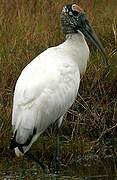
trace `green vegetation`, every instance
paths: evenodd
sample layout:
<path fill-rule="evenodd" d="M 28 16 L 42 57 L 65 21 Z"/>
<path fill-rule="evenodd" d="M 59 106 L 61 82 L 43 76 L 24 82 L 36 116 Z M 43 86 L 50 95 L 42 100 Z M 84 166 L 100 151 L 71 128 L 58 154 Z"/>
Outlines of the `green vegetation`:
<path fill-rule="evenodd" d="M 105 48 L 108 55 L 110 67 L 103 65 L 99 54 L 92 45 L 89 44 L 91 52 L 91 56 L 86 73 L 82 79 L 79 92 L 82 97 L 78 97 L 73 105 L 65 116 L 61 131 L 61 160 L 66 165 L 71 163 L 80 156 L 80 157 L 84 157 L 92 153 L 92 152 L 102 156 L 109 154 L 113 155 L 113 152 L 117 157 L 116 147 L 111 148 L 113 143 L 117 142 L 117 73 L 117 0 L 86 0 L 88 1 L 81 0 L 80 5 L 86 10 L 89 19 Z M 5 172 L 4 168 L 11 170 L 15 169 L 19 173 L 21 166 L 21 161 L 8 152 L 9 142 L 12 135 L 11 122 L 13 92 L 15 85 L 17 79 L 22 70 L 31 60 L 48 47 L 57 45 L 63 41 L 64 37 L 60 29 L 60 18 L 59 18 L 61 10 L 64 4 L 75 2 L 71 0 L 43 0 L 45 1 L 37 0 L 14 0 L 4 1 L 0 0 L 0 157 L 0 171 Z M 52 150 L 55 139 L 53 135 L 49 131 L 41 136 L 38 143 L 34 144 L 33 149 L 37 151 L 38 150 L 48 164 L 52 157 Z M 27 168 L 32 168 L 32 161 L 28 165 L 26 161 L 23 165 Z M 4 158 L 7 162 L 3 162 Z"/>

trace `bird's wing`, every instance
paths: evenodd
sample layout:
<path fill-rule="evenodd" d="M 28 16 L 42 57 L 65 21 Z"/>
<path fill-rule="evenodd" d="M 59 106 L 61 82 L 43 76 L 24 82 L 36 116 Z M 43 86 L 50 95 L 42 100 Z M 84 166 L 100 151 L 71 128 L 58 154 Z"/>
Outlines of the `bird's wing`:
<path fill-rule="evenodd" d="M 24 133 L 25 129 L 29 129 L 33 130 L 35 126 L 40 132 L 46 129 L 48 125 L 52 123 L 62 116 L 72 104 L 77 94 L 78 89 L 79 85 L 80 79 L 78 68 L 73 62 L 65 57 L 63 61 L 62 60 L 61 54 L 58 53 L 58 55 L 56 58 L 56 54 L 51 53 L 51 51 L 47 50 L 48 53 L 43 53 L 30 63 L 22 72 L 16 84 L 14 95 L 13 108 L 12 120 L 12 124 L 15 131 L 20 127 L 21 131 L 19 137 Z M 23 141 L 27 138 L 25 134 L 25 138 Z"/>

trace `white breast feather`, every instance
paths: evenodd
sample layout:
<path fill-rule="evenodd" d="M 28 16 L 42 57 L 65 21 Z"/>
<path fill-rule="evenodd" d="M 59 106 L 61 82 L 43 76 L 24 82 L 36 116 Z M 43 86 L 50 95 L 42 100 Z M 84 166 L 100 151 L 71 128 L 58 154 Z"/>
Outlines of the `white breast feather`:
<path fill-rule="evenodd" d="M 12 119 L 12 123 L 14 130 L 18 130 L 18 133 L 16 139 L 19 143 L 25 143 L 26 139 L 27 139 L 29 134 L 33 131 L 34 127 L 38 128 L 37 129 L 37 133 L 41 133 L 52 123 L 62 116 L 68 109 L 74 101 L 78 91 L 80 80 L 80 74 L 78 65 L 76 61 L 69 54 L 63 47 L 66 45 L 62 45 L 57 47 L 51 48 L 45 51 L 37 57 L 28 65 L 25 68 L 22 72 L 16 84 L 14 95 L 13 110 Z"/>

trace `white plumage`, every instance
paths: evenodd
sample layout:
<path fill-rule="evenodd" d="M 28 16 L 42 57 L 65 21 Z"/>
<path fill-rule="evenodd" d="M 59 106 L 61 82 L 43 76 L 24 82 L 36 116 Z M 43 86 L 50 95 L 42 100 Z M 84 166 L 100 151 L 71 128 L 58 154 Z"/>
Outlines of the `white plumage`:
<path fill-rule="evenodd" d="M 65 42 L 55 47 L 50 48 L 45 51 L 38 56 L 30 63 L 25 67 L 20 76 L 16 84 L 14 95 L 13 107 L 12 122 L 13 127 L 14 131 L 14 136 L 12 140 L 10 145 L 11 149 L 15 149 L 15 152 L 17 156 L 21 155 L 25 153 L 30 157 L 31 157 L 27 152 L 33 143 L 38 137 L 48 126 L 58 120 L 58 126 L 60 126 L 62 122 L 64 115 L 73 103 L 77 95 L 79 87 L 80 81 L 80 76 L 85 72 L 89 55 L 89 49 L 85 40 L 84 36 L 92 42 L 100 51 L 106 64 L 108 63 L 105 51 L 101 43 L 93 30 L 90 25 L 83 10 L 79 6 L 75 4 L 71 4 L 64 7 L 61 14 L 61 23 L 63 32 L 66 34 L 66 38 Z M 46 169 L 42 163 L 39 163 L 42 168 Z"/>
<path fill-rule="evenodd" d="M 57 120 L 59 121 L 59 126 L 61 125 L 63 116 L 73 103 L 77 95 L 80 82 L 80 74 L 84 73 L 86 69 L 87 62 L 89 55 L 89 49 L 86 42 L 83 34 L 80 32 L 77 34 L 71 34 L 67 35 L 65 42 L 55 47 L 49 48 L 38 56 L 30 63 L 25 67 L 17 81 L 14 94 L 12 122 L 14 133 L 17 131 L 16 138 L 16 142 L 20 144 L 24 144 L 27 140 L 33 133 L 34 128 L 36 128 L 36 133 L 33 137 L 29 145 L 23 147 L 24 152 L 28 151 L 28 150 L 32 144 L 37 138 L 49 125 Z M 21 153 L 17 147 L 15 149 L 16 155 L 20 155 Z"/>

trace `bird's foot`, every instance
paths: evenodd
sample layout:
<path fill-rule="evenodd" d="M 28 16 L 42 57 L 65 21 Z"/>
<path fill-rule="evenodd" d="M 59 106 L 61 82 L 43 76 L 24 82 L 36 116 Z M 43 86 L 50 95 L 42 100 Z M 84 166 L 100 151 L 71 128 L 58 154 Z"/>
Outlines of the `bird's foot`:
<path fill-rule="evenodd" d="M 54 174 L 59 174 L 60 170 L 61 163 L 59 157 L 57 156 L 58 157 L 54 157 L 52 161 L 52 169 Z"/>
<path fill-rule="evenodd" d="M 29 159 L 30 159 L 34 161 L 39 164 L 45 174 L 48 174 L 49 173 L 49 169 L 47 165 L 45 165 L 43 161 L 39 159 L 38 159 L 30 152 L 26 152 L 25 154 L 28 158 Z"/>

